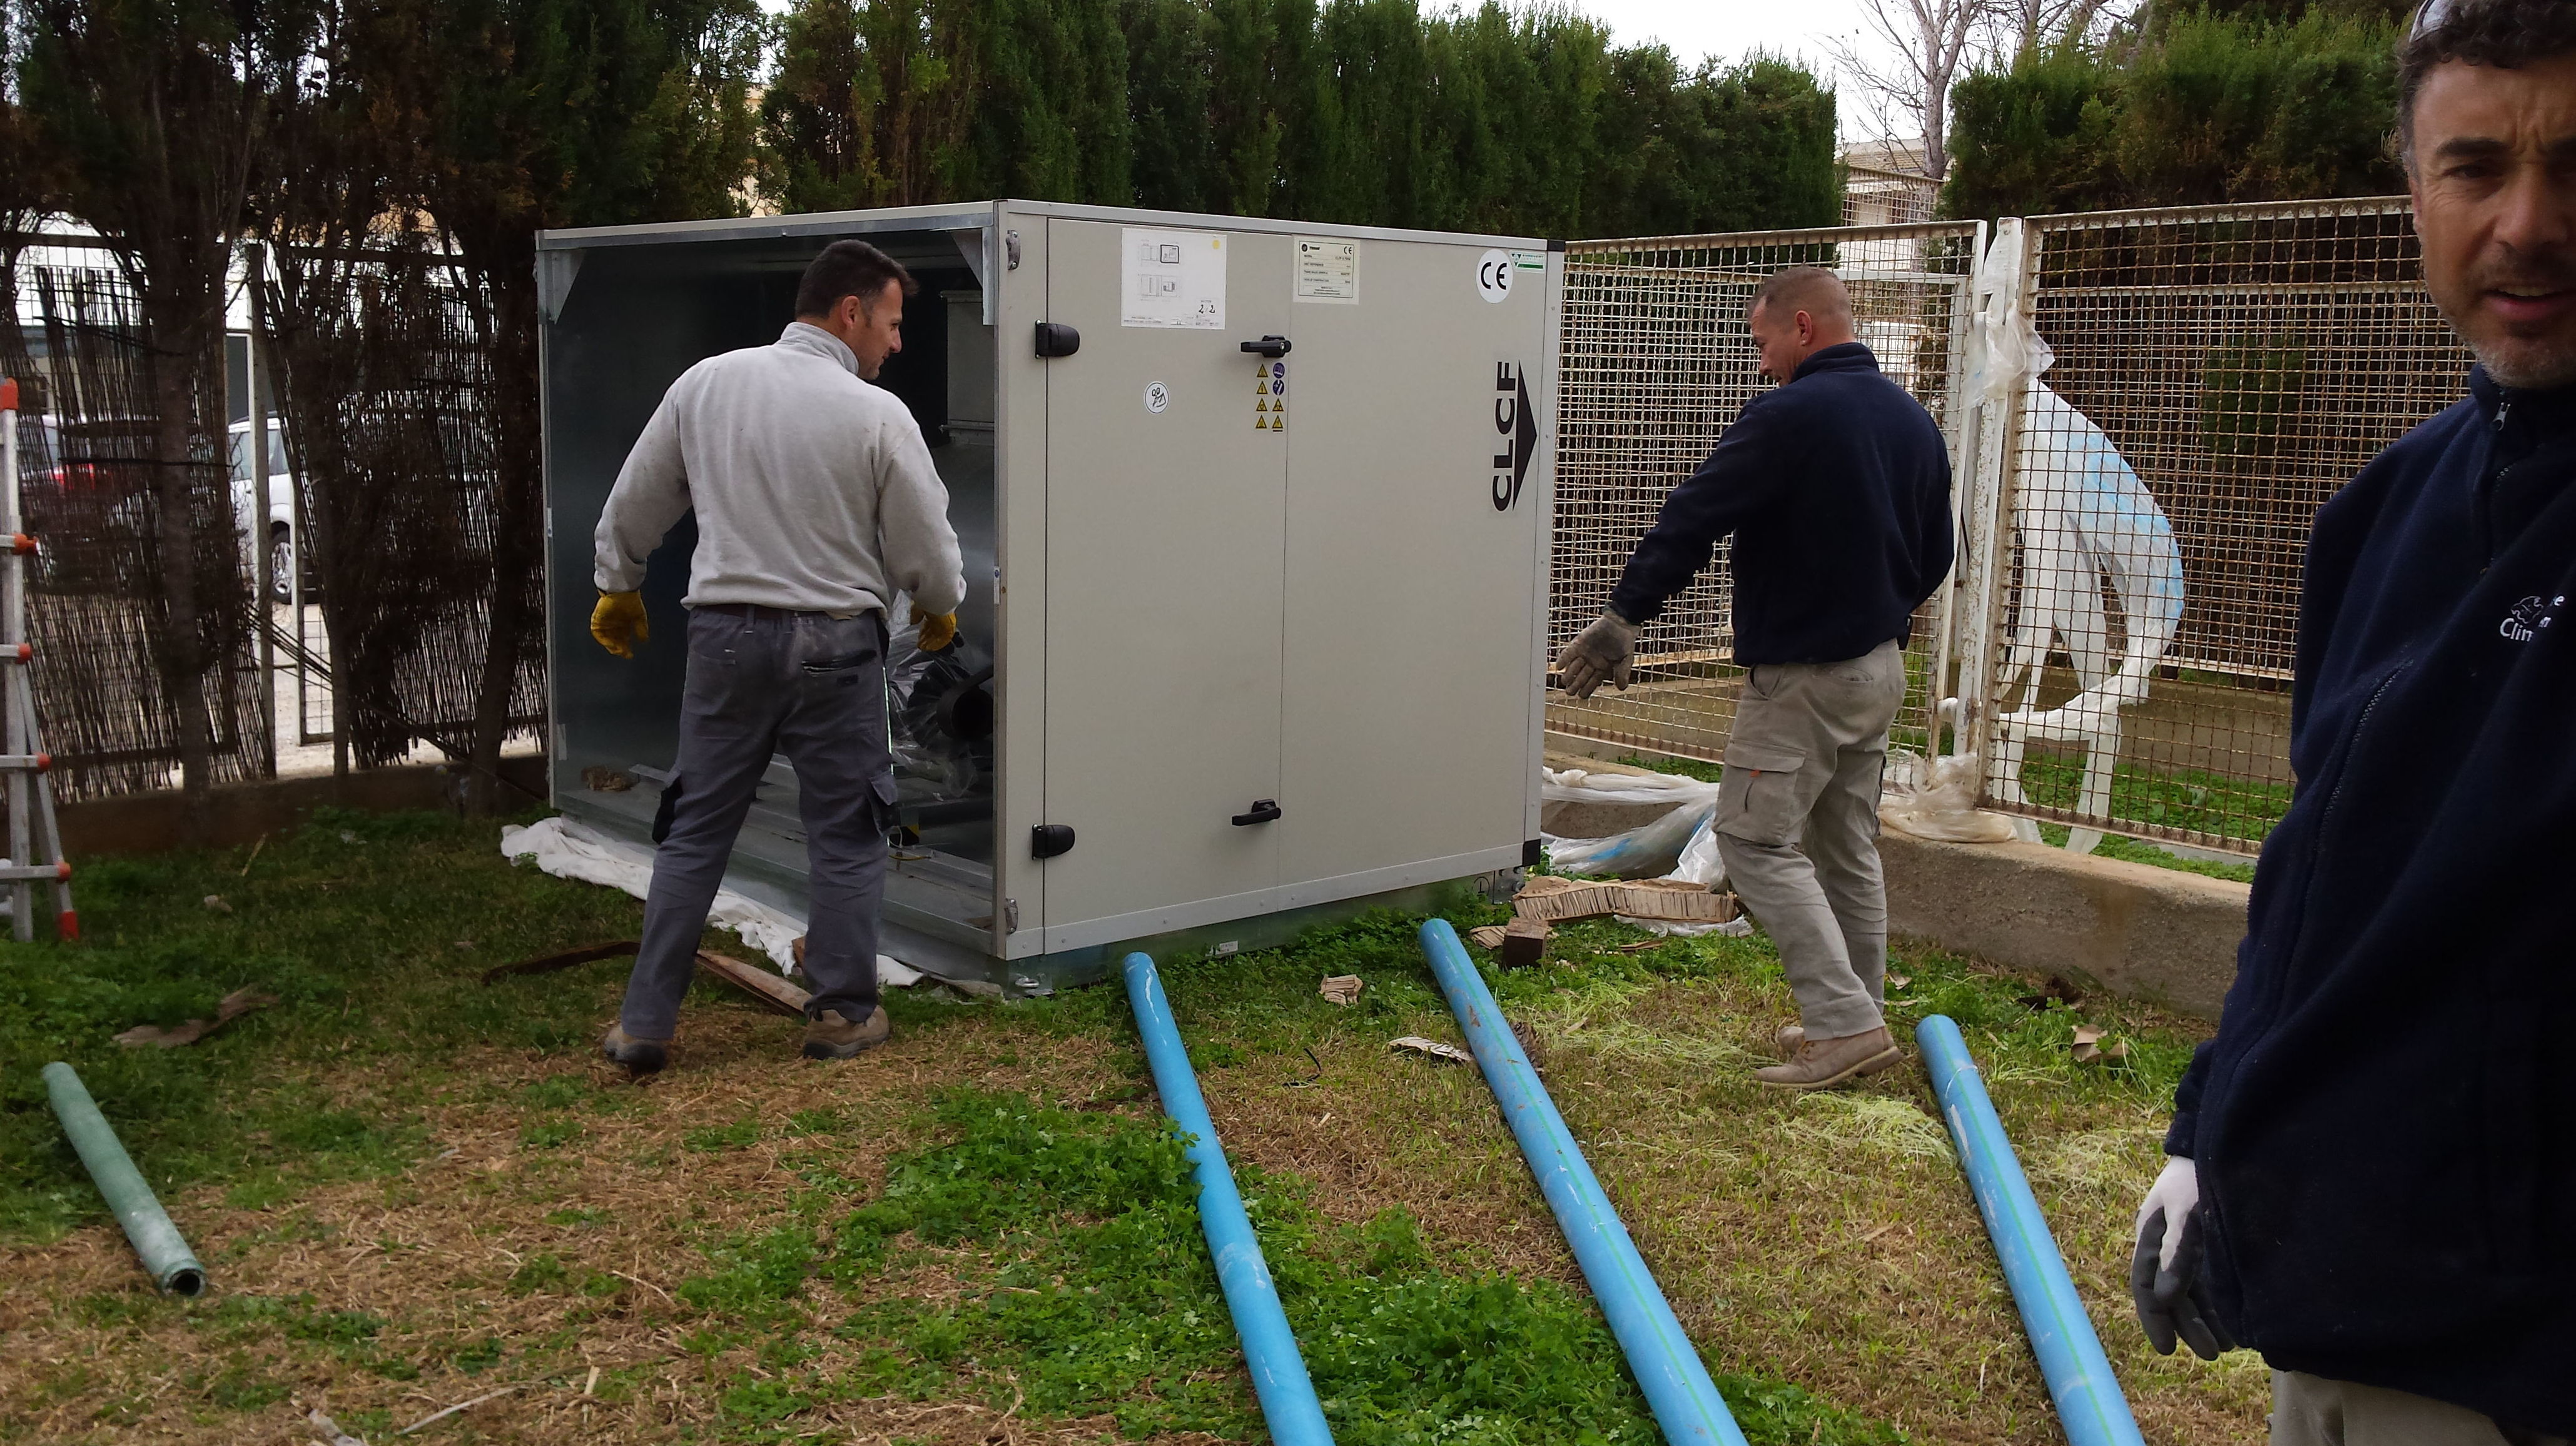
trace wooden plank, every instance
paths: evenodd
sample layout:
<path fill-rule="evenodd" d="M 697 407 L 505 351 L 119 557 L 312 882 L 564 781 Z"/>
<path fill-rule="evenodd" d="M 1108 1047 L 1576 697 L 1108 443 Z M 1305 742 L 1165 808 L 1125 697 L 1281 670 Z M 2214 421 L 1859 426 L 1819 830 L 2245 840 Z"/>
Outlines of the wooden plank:
<path fill-rule="evenodd" d="M 810 994 L 775 971 L 724 955 L 702 950 L 696 955 L 698 963 L 724 982 L 740 990 L 775 1012 L 803 1019 Z"/>

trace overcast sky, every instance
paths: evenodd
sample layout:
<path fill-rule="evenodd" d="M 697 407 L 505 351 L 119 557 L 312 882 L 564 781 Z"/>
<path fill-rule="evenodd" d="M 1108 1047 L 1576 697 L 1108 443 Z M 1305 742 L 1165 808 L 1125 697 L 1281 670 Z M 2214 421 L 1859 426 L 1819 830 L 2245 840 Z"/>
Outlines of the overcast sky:
<path fill-rule="evenodd" d="M 1658 39 L 1688 60 L 1712 54 L 1731 61 L 1756 48 L 1806 59 L 1821 70 L 1828 65 L 1827 42 L 1836 36 L 1856 33 L 1862 24 L 1862 0 L 1576 0 L 1575 8 L 1606 22 L 1623 44 Z"/>

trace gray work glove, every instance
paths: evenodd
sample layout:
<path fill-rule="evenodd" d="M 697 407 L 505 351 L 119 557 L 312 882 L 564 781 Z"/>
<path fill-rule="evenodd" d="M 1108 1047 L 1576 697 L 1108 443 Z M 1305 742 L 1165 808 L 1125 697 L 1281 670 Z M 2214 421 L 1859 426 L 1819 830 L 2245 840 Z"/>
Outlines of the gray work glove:
<path fill-rule="evenodd" d="M 2178 1338 L 2202 1359 L 2213 1360 L 2237 1345 L 2211 1309 L 2203 1260 L 2204 1236 L 2196 1168 L 2192 1159 L 2173 1155 L 2141 1204 L 2130 1281 L 2134 1305 L 2147 1337 L 2159 1354 L 2172 1355 Z"/>
<path fill-rule="evenodd" d="M 1606 609 L 1603 615 L 1568 644 L 1554 663 L 1565 692 L 1577 699 L 1589 698 L 1606 678 L 1623 691 L 1627 689 L 1639 626 Z"/>

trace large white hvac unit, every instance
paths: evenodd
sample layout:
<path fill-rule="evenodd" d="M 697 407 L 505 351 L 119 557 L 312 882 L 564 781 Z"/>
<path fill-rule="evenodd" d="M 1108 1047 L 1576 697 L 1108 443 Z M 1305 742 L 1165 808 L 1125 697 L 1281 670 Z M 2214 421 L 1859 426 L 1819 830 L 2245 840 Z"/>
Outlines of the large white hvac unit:
<path fill-rule="evenodd" d="M 887 950 L 938 973 L 1036 989 L 1096 976 L 1119 945 L 1192 952 L 1273 942 L 1299 922 L 1536 862 L 1560 251 L 1543 241 L 1010 202 L 546 232 L 540 239 L 554 802 L 583 822 L 642 839 L 673 759 L 684 666 L 682 597 L 695 531 L 685 518 L 653 557 L 645 589 L 654 640 L 626 663 L 589 639 L 593 529 L 624 456 L 670 382 L 704 356 L 776 339 L 807 261 L 833 239 L 861 237 L 902 261 L 923 283 L 880 384 L 906 400 L 931 443 L 965 552 L 969 595 L 954 656 L 895 658 L 891 683 L 903 817 L 886 897 Z M 792 770 L 777 761 L 733 858 L 732 887 L 800 906 L 805 862 Z"/>

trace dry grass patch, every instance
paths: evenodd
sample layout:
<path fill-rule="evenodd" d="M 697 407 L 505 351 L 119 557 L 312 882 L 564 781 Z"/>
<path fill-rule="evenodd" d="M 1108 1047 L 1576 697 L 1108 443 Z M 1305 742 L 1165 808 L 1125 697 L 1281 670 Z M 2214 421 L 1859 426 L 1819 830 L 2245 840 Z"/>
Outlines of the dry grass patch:
<path fill-rule="evenodd" d="M 207 883 L 241 859 L 183 856 L 109 880 L 86 900 L 107 952 L 0 951 L 0 1003 L 55 1034 L 13 1049 L 79 1061 L 214 1273 L 215 1294 L 195 1305 L 156 1299 L 23 1097 L 2 1124 L 31 1146 L 0 1187 L 0 1439 L 100 1442 L 178 1437 L 306 1442 L 315 1405 L 373 1442 L 449 1403 L 513 1388 L 422 1436 L 490 1440 L 1202 1441 L 1258 1431 L 1196 1231 L 1173 1188 L 1148 1079 L 1115 987 L 1000 1008 L 896 999 L 897 1041 L 863 1060 L 825 1066 L 792 1058 L 795 1026 L 710 992 L 692 996 L 677 1068 L 639 1088 L 591 1055 L 621 982 L 617 962 L 480 989 L 469 980 L 488 964 L 628 932 L 632 902 L 509 869 L 480 828 L 395 822 L 358 848 L 271 847 L 272 889 Z M 1495 979 L 1566 1117 L 1758 1442 L 2054 1442 L 2057 1429 L 1992 1254 L 1917 1069 L 1822 1098 L 1766 1094 L 1745 1079 L 1794 1010 L 1765 942 L 1703 939 L 1624 955 L 1634 930 L 1587 923 L 1562 930 L 1546 966 Z M 1563 1244 L 1477 1072 L 1387 1052 L 1397 1034 L 1458 1039 L 1402 920 L 1380 920 L 1228 962 L 1166 961 L 1165 982 L 1320 1377 L 1336 1383 L 1344 1440 L 1393 1440 L 1413 1408 L 1462 1443 L 1570 1443 L 1576 1419 L 1624 1434 L 1636 1408 Z M 2125 1305 L 2128 1217 L 2154 1170 L 2169 1090 L 2198 1028 L 2130 1005 L 2023 1006 L 2032 983 L 1919 954 L 1893 1008 L 1900 1026 L 1936 1007 L 1960 1019 L 2150 1440 L 2213 1444 L 2259 1436 L 2265 1378 L 2247 1354 L 2211 1366 L 2149 1355 Z M 196 1006 L 196 993 L 284 978 L 289 1002 L 197 1047 L 145 1060 L 78 1051 L 109 1027 Z M 1081 1169 L 1015 1176 L 1029 1129 L 1080 1140 L 1135 1199 L 1079 1198 Z M 2136 1042 L 2126 1062 L 2077 1066 L 2065 1052 L 2078 1022 Z M 1016 1203 L 971 1220 L 918 1194 L 943 1178 Z M 1356 972 L 1370 987 L 1347 1009 L 1314 997 L 1318 978 Z M 167 904 L 217 890 L 241 907 L 231 921 Z M 964 1110 L 1024 1114 L 984 1141 Z M 110 994 L 74 997 L 59 981 L 74 963 Z"/>

